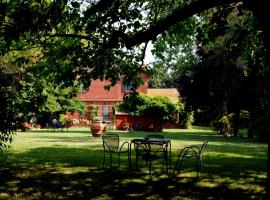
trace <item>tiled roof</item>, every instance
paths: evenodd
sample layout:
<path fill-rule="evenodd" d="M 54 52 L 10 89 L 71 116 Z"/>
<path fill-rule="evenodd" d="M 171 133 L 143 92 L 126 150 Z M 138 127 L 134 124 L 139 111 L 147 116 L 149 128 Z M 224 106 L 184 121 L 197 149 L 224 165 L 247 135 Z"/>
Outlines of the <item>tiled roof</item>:
<path fill-rule="evenodd" d="M 175 102 L 179 100 L 180 95 L 177 89 L 175 88 L 156 88 L 154 89 L 148 89 L 147 91 L 147 95 L 152 96 L 158 96 L 158 95 L 162 96 L 166 96 L 170 99 Z"/>

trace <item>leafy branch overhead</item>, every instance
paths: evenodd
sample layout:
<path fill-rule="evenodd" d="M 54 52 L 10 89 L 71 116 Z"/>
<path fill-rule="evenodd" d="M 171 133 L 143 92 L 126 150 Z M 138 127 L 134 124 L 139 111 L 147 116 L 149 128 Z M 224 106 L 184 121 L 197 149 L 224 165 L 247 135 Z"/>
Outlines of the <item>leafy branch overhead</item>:
<path fill-rule="evenodd" d="M 1 1 L 0 6 L 1 10 L 0 19 L 0 23 L 1 29 L 0 33 L 2 54 L 13 49 L 21 49 L 28 48 L 28 44 L 42 47 L 47 64 L 66 65 L 57 69 L 69 74 L 67 77 L 74 80 L 78 75 L 80 79 L 86 86 L 91 79 L 110 79 L 113 85 L 122 73 L 131 81 L 134 86 L 140 84 L 138 73 L 142 70 L 144 64 L 143 60 L 145 52 L 145 46 L 141 43 L 146 43 L 150 40 L 155 41 L 160 35 L 171 27 L 193 15 L 213 7 L 239 1 L 235 0 L 193 0 L 187 1 L 177 0 L 159 1 L 127 0 L 123 1 L 115 0 L 103 0 L 97 1 L 93 0 L 71 1 L 66 0 L 44 1 L 38 1 L 31 0 L 27 1 L 19 0 L 15 1 Z M 47 58 L 51 52 L 53 52 L 53 58 Z M 246 3 L 250 3 L 250 0 L 245 0 Z M 64 77 L 58 77 L 61 81 Z"/>

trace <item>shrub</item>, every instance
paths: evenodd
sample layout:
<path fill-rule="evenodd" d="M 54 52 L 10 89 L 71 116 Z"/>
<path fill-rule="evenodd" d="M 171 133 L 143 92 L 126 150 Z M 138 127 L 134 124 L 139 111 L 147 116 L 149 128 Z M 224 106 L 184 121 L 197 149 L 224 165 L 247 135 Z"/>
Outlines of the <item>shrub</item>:
<path fill-rule="evenodd" d="M 135 94 L 125 98 L 123 102 L 121 102 L 114 106 L 115 111 L 127 112 L 134 116 L 148 116 L 160 118 L 163 122 L 166 121 L 170 120 L 174 118 L 176 112 L 178 112 L 176 104 L 172 102 L 169 98 L 164 96 L 160 96 L 150 97 L 144 94 Z"/>
<path fill-rule="evenodd" d="M 247 128 L 249 126 L 250 114 L 247 110 L 241 110 L 240 113 L 240 120 L 239 118 L 240 122 L 240 127 L 243 128 Z"/>
<path fill-rule="evenodd" d="M 194 120 L 194 113 L 189 111 L 183 110 L 185 111 L 180 112 L 179 116 L 180 120 L 181 127 L 186 129 L 190 127 L 193 124 Z"/>
<path fill-rule="evenodd" d="M 220 134 L 226 136 L 232 134 L 233 131 L 235 127 L 234 123 L 236 115 L 234 114 L 236 113 L 231 113 L 228 115 L 222 116 L 221 118 L 212 122 L 211 121 L 211 126 L 214 127 L 215 130 L 219 131 Z M 246 128 L 248 127 L 249 119 L 250 119 L 249 112 L 245 110 L 241 110 L 240 112 L 239 119 L 239 127 L 242 128 Z"/>

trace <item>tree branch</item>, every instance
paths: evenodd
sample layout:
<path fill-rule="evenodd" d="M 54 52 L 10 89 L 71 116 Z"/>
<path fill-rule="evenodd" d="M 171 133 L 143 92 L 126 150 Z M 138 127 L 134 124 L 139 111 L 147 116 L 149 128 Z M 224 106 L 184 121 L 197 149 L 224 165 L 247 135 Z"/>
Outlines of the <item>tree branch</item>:
<path fill-rule="evenodd" d="M 174 25 L 181 21 L 182 21 L 195 14 L 200 13 L 208 9 L 230 3 L 242 1 L 240 0 L 197 0 L 183 7 L 180 7 L 175 10 L 169 15 L 165 18 L 159 21 L 158 21 L 154 24 L 148 29 L 144 31 L 139 32 L 132 36 L 126 36 L 127 39 L 123 41 L 127 47 L 130 48 L 134 46 L 150 40 L 155 40 L 158 35 L 163 32 L 167 30 Z"/>
<path fill-rule="evenodd" d="M 84 12 L 85 19 L 86 18 L 87 18 L 91 16 L 95 13 L 105 11 L 103 10 L 108 10 L 108 7 L 109 9 L 112 5 L 114 1 L 112 0 L 101 0 L 96 4 L 94 5 L 90 8 Z"/>
<path fill-rule="evenodd" d="M 48 34 L 44 36 L 54 37 L 67 38 L 71 38 L 84 39 L 90 41 L 94 41 L 92 42 L 98 43 L 96 39 L 95 41 L 94 39 L 90 37 L 85 35 L 71 34 Z M 101 46 L 101 43 L 100 44 Z"/>

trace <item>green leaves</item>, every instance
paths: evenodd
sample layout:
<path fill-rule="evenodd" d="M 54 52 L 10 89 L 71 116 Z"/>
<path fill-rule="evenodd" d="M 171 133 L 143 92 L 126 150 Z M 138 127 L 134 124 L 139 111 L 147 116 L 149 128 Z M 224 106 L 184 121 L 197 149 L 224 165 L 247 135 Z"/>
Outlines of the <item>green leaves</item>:
<path fill-rule="evenodd" d="M 80 3 L 76 1 L 72 1 L 71 4 L 72 7 L 75 8 L 80 8 Z"/>
<path fill-rule="evenodd" d="M 116 111 L 127 112 L 135 116 L 150 116 L 155 118 L 159 118 L 163 120 L 168 120 L 174 117 L 174 115 L 177 111 L 176 103 L 175 105 L 171 100 L 164 96 L 161 96 L 151 97 L 144 94 L 135 94 L 126 98 L 123 102 L 116 105 L 115 107 Z"/>

